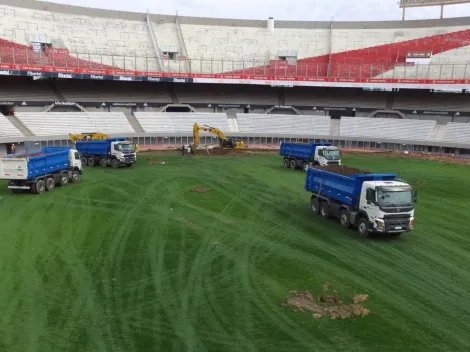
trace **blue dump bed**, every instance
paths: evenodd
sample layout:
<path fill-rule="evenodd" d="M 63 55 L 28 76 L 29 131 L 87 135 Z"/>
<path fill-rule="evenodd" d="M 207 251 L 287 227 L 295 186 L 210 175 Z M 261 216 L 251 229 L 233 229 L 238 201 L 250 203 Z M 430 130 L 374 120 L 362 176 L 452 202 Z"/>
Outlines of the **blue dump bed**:
<path fill-rule="evenodd" d="M 395 174 L 361 174 L 350 176 L 346 176 L 318 169 L 310 168 L 307 172 L 305 187 L 307 191 L 326 197 L 333 199 L 343 204 L 346 204 L 352 206 L 357 206 L 358 204 L 363 182 L 368 181 L 390 181 L 395 179 L 397 175 Z"/>
<path fill-rule="evenodd" d="M 111 138 L 113 139 L 100 140 L 78 141 L 76 143 L 76 147 L 79 153 L 86 155 L 107 155 L 111 153 L 111 142 L 120 141 L 125 141 L 125 138 Z"/>
<path fill-rule="evenodd" d="M 6 158 L 26 159 L 28 171 L 28 179 L 32 179 L 43 175 L 58 172 L 69 168 L 69 157 L 68 157 L 70 148 L 66 147 L 47 147 L 38 151 L 30 153 L 11 155 L 7 156 Z"/>
<path fill-rule="evenodd" d="M 292 157 L 305 160 L 313 161 L 315 154 L 316 147 L 321 146 L 331 146 L 331 143 L 314 143 L 306 144 L 294 143 L 290 143 L 282 142 L 280 148 L 280 155 L 287 157 Z"/>

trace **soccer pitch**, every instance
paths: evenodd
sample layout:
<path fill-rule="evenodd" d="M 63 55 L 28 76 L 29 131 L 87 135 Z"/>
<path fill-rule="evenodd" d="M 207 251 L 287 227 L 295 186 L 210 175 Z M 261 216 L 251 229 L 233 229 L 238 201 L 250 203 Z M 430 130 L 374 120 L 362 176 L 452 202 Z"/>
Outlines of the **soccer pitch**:
<path fill-rule="evenodd" d="M 326 220 L 311 214 L 309 193 L 304 190 L 305 172 L 283 169 L 281 157 L 276 155 L 185 158 L 161 155 L 140 155 L 135 167 L 127 169 L 86 168 L 80 184 L 67 186 L 41 195 L 9 194 L 5 182 L 0 182 L 0 351 L 14 352 L 37 351 L 123 352 L 150 351 L 466 351 L 470 345 L 470 202 L 470 167 L 421 160 L 393 159 L 380 156 L 344 156 L 343 163 L 376 172 L 394 172 L 419 190 L 415 231 L 398 238 L 380 237 L 364 240 L 354 230 L 344 230 L 335 220 Z M 311 313 L 294 311 L 281 305 L 292 290 L 309 291 L 318 298 L 325 283 L 345 298 L 358 293 L 370 295 L 364 306 L 371 311 L 367 317 L 342 320 L 316 319 Z"/>

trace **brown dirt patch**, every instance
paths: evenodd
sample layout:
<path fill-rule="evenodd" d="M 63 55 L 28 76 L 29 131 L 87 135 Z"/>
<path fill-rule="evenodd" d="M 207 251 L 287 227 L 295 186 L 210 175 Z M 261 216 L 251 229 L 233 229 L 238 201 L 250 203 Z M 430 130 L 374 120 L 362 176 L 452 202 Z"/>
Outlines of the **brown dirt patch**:
<path fill-rule="evenodd" d="M 368 301 L 368 295 L 363 294 L 355 295 L 352 299 L 353 302 L 349 304 L 343 304 L 343 300 L 337 296 L 320 296 L 318 304 L 310 291 L 303 292 L 291 291 L 290 296 L 282 305 L 296 311 L 312 313 L 315 318 L 329 318 L 334 320 L 337 319 L 347 319 L 355 317 L 363 317 L 369 314 L 370 311 L 360 304 Z"/>
<path fill-rule="evenodd" d="M 183 224 L 192 229 L 200 229 L 200 226 L 182 217 L 175 217 L 175 220 Z"/>
<path fill-rule="evenodd" d="M 212 189 L 208 188 L 196 187 L 194 187 L 190 189 L 190 191 L 198 193 L 206 193 L 212 191 Z"/>
<path fill-rule="evenodd" d="M 319 166 L 317 164 L 316 166 L 312 166 L 313 168 L 318 169 L 319 169 L 331 172 L 345 176 L 350 176 L 358 174 L 371 174 L 371 172 L 366 170 L 363 170 L 346 166 L 342 165 Z"/>

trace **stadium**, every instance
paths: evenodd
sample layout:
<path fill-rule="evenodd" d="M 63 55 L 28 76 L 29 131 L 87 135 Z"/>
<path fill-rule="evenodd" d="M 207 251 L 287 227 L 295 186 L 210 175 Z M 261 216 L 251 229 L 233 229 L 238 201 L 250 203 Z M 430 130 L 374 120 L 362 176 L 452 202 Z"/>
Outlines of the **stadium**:
<path fill-rule="evenodd" d="M 46 147 L 75 147 L 69 134 L 98 133 L 125 138 L 140 147 L 134 168 L 86 167 L 80 184 L 38 195 L 9 193 L 6 181 L 0 181 L 0 266 L 2 281 L 0 288 L 0 351 L 214 351 L 257 350 L 268 351 L 465 350 L 469 345 L 468 263 L 470 243 L 467 237 L 470 149 L 470 17 L 441 18 L 421 20 L 322 22 L 222 19 L 105 10 L 29 0 L 0 0 L 0 156 L 34 152 Z M 313 216 L 308 193 L 304 190 L 305 172 L 284 169 L 278 149 L 281 142 L 330 144 L 343 150 L 343 164 L 380 174 L 396 173 L 420 193 L 416 208 L 416 229 L 398 238 L 383 237 L 365 239 L 333 222 Z M 194 144 L 194 123 L 215 128 L 247 147 L 242 151 L 208 152 L 182 158 L 178 147 Z M 307 302 L 325 302 L 325 297 L 342 302 L 367 297 L 363 317 L 351 319 L 336 310 L 330 320 L 304 307 L 293 309 L 288 295 L 308 291 Z M 409 1 L 400 1 L 402 9 L 424 5 L 442 6 L 467 1 Z M 217 136 L 202 131 L 200 144 L 211 148 L 219 144 Z"/>

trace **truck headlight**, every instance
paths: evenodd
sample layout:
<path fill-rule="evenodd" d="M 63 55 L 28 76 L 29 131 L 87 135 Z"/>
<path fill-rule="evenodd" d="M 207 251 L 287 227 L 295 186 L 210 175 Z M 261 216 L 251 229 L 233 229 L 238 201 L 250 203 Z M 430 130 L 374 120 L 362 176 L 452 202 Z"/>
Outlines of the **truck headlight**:
<path fill-rule="evenodd" d="M 413 217 L 410 221 L 409 226 L 411 230 L 414 228 L 414 219 Z"/>
<path fill-rule="evenodd" d="M 376 226 L 377 229 L 381 231 L 383 231 L 385 229 L 385 225 L 383 220 L 375 220 Z"/>

